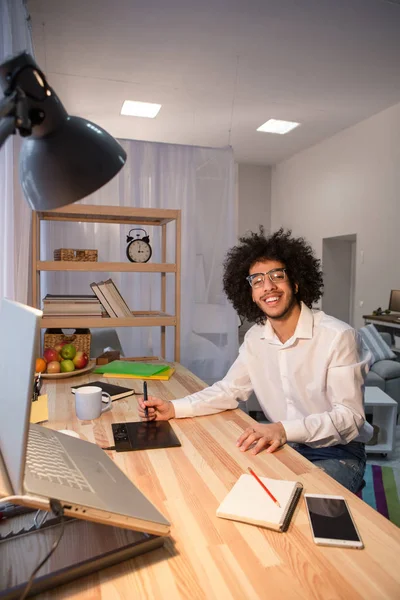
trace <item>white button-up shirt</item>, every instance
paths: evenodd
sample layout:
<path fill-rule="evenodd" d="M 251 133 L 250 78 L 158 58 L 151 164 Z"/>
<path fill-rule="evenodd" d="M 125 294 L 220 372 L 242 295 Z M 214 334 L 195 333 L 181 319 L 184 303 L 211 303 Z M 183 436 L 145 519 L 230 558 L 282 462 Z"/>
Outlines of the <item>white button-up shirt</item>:
<path fill-rule="evenodd" d="M 278 339 L 268 319 L 265 325 L 254 325 L 247 333 L 236 360 L 224 378 L 206 389 L 181 399 L 173 401 L 176 417 L 190 417 L 215 413 L 228 409 L 238 408 L 238 400 L 246 401 L 253 390 L 268 420 L 275 422 L 282 422 L 289 442 L 305 443 L 312 447 L 323 447 L 355 441 L 366 442 L 372 437 L 372 426 L 365 421 L 363 402 L 364 378 L 368 368 L 369 354 L 362 349 L 357 332 L 348 325 L 320 311 L 311 310 L 302 303 L 300 316 L 293 336 L 284 343 Z"/>

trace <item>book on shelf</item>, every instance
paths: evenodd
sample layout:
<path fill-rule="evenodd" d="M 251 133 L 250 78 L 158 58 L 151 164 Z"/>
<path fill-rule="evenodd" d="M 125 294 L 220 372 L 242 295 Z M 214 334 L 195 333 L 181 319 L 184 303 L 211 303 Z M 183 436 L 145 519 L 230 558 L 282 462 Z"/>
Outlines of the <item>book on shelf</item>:
<path fill-rule="evenodd" d="M 219 506 L 216 513 L 218 517 L 255 525 L 281 532 L 286 531 L 289 525 L 303 488 L 302 484 L 297 481 L 280 480 L 263 477 L 259 478 L 278 502 L 280 507 L 274 502 L 266 491 L 251 474 L 242 474 Z"/>
<path fill-rule="evenodd" d="M 75 317 L 79 316 L 102 317 L 105 312 L 101 304 L 96 296 L 78 295 L 53 295 L 47 294 L 43 300 L 43 317 Z"/>
<path fill-rule="evenodd" d="M 43 303 L 44 310 L 51 313 L 63 311 L 65 310 L 71 313 L 78 313 L 80 312 L 85 313 L 89 312 L 101 314 L 103 310 L 102 306 L 98 301 L 97 304 L 89 303 L 84 304 L 76 303 L 63 303 L 58 303 L 51 304 Z"/>
<path fill-rule="evenodd" d="M 71 392 L 75 394 L 75 391 L 81 387 L 92 386 L 96 386 L 101 388 L 103 392 L 109 393 L 112 401 L 118 400 L 135 394 L 135 390 L 114 384 L 110 384 L 106 382 L 100 381 L 95 381 L 93 382 L 87 383 L 76 386 L 71 387 Z"/>
<path fill-rule="evenodd" d="M 97 284 L 99 289 L 103 295 L 118 318 L 126 318 L 126 313 L 110 290 L 106 285 L 104 281 L 102 281 Z"/>
<path fill-rule="evenodd" d="M 119 318 L 128 318 L 132 317 L 132 312 L 111 278 L 107 280 L 99 282 L 98 283 L 94 282 L 95 289 L 92 287 L 93 292 L 100 292 L 103 296 L 108 304 L 108 308 L 104 305 L 108 313 L 109 309 L 116 313 L 112 316 L 116 316 Z"/>
<path fill-rule="evenodd" d="M 104 294 L 102 288 L 101 290 L 100 285 L 95 282 L 93 282 L 89 285 L 106 311 L 108 315 L 108 316 L 113 318 L 118 317 L 117 313 L 114 310 Z"/>
<path fill-rule="evenodd" d="M 56 301 L 68 301 L 66 300 L 72 301 L 91 302 L 96 301 L 95 295 L 91 294 L 46 294 L 44 300 L 53 302 Z"/>
<path fill-rule="evenodd" d="M 132 317 L 132 313 L 128 305 L 121 294 L 119 290 L 115 284 L 112 279 L 109 279 L 104 282 L 105 287 L 109 290 L 124 313 L 124 317 Z"/>

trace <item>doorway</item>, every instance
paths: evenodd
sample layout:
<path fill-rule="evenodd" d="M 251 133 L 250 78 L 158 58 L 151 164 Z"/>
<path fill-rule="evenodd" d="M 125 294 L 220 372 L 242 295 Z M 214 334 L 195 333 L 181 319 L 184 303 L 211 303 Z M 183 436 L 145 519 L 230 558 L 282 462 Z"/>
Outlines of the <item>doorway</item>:
<path fill-rule="evenodd" d="M 356 233 L 347 235 L 325 238 L 323 239 L 322 262 L 324 277 L 324 293 L 322 299 L 321 306 L 323 311 L 353 326 L 354 314 L 355 281 L 356 273 Z"/>

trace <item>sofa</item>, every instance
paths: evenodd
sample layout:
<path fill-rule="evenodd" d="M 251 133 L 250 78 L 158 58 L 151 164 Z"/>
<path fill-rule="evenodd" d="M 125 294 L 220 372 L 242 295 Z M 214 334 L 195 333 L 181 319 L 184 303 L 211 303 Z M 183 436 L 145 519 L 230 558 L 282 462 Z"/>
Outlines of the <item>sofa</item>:
<path fill-rule="evenodd" d="M 374 386 L 378 387 L 398 403 L 398 408 L 400 405 L 400 362 L 398 362 L 394 359 L 387 359 L 383 360 L 379 360 L 372 365 L 366 377 L 365 384 L 367 386 Z M 380 332 L 381 338 L 391 347 L 391 333 Z"/>

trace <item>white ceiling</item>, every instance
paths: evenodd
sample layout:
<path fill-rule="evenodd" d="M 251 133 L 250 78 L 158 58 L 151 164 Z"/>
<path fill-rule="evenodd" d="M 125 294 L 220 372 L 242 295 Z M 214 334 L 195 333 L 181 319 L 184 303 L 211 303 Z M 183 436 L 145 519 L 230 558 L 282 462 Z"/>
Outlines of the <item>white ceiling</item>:
<path fill-rule="evenodd" d="M 400 101 L 400 0 L 145 0 L 27 0 L 32 22 L 36 59 L 69 112 L 92 120 L 119 138 L 124 138 L 215 147 L 232 145 L 236 161 L 241 163 L 274 164 Z M 155 119 L 143 119 L 119 115 L 124 99 L 162 103 L 161 111 Z M 256 132 L 257 127 L 270 118 L 299 121 L 302 125 L 285 136 Z"/>

